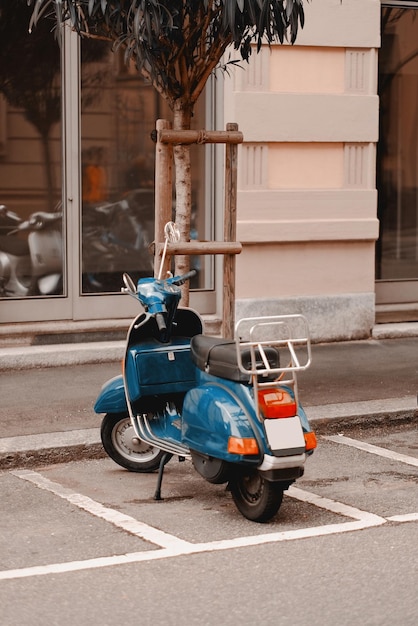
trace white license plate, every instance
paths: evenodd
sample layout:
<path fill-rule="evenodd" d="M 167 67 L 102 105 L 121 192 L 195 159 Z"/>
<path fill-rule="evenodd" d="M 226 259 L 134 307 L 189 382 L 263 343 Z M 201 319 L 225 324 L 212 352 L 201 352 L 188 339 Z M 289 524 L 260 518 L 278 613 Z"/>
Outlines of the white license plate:
<path fill-rule="evenodd" d="M 288 418 L 266 419 L 264 423 L 267 437 L 270 447 L 273 452 L 282 450 L 294 454 L 302 452 L 305 448 L 305 443 L 303 431 L 298 416 Z"/>

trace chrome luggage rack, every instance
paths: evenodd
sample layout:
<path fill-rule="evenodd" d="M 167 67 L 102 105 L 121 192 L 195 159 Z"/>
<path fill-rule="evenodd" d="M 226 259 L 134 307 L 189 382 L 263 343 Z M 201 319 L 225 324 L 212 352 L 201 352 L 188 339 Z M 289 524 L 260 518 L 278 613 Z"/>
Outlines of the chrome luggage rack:
<path fill-rule="evenodd" d="M 297 403 L 297 384 L 296 373 L 306 370 L 310 366 L 312 358 L 308 322 L 302 314 L 243 318 L 236 324 L 235 339 L 238 368 L 244 373 L 251 375 L 254 389 L 254 398 L 259 416 L 258 397 L 258 388 L 277 387 L 278 383 L 289 386 L 293 391 Z M 265 352 L 265 347 L 275 347 L 279 352 L 281 359 L 286 356 L 287 366 L 271 367 Z M 244 367 L 242 360 L 242 349 L 249 349 L 251 357 L 251 369 Z M 264 376 L 269 379 L 265 382 L 261 381 Z M 263 365 L 260 367 L 260 358 Z"/>

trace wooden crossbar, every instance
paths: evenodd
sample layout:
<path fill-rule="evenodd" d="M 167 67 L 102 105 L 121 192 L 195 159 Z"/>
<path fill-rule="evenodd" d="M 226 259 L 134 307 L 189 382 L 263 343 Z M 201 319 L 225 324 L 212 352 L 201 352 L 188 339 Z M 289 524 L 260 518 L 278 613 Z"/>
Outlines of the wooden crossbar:
<path fill-rule="evenodd" d="M 240 254 L 242 250 L 242 244 L 238 242 L 219 242 L 213 241 L 203 242 L 194 240 L 189 242 L 167 243 L 166 247 L 166 251 L 169 256 L 178 254 L 185 255 L 209 255 L 213 254 L 232 255 Z M 165 246 L 165 244 L 159 243 L 156 250 L 157 255 L 161 257 Z"/>
<path fill-rule="evenodd" d="M 219 131 L 197 130 L 182 130 L 165 129 L 157 131 L 157 139 L 160 143 L 167 144 L 204 144 L 208 143 L 223 144 L 239 144 L 243 142 L 243 133 L 239 131 Z"/>

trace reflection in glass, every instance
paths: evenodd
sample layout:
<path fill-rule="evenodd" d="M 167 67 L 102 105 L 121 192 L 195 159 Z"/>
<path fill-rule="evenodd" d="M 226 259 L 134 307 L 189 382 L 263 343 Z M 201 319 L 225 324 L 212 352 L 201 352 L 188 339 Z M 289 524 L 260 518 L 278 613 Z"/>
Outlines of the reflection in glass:
<path fill-rule="evenodd" d="M 155 145 L 151 138 L 157 119 L 173 119 L 169 107 L 150 84 L 141 77 L 133 66 L 127 67 L 122 54 L 109 52 L 107 44 L 93 62 L 87 57 L 86 40 L 82 40 L 82 105 L 81 128 L 82 166 L 82 293 L 120 293 L 123 273 L 127 272 L 135 279 L 154 274 L 153 259 L 149 248 L 154 239 L 154 179 Z M 193 236 L 199 231 L 200 238 L 205 239 L 204 216 L 204 148 L 200 147 L 193 157 L 193 188 L 195 190 Z M 194 124 L 199 128 L 205 128 L 203 116 L 198 111 Z M 196 267 L 199 259 L 192 259 L 192 266 Z"/>
<path fill-rule="evenodd" d="M 63 261 L 61 179 L 61 59 L 59 46 L 48 22 L 43 20 L 31 35 L 27 32 L 32 9 L 23 2 L 2 2 L 0 29 L 0 298 L 63 295 Z"/>
<path fill-rule="evenodd" d="M 380 236 L 376 251 L 376 278 L 386 280 L 418 279 L 418 49 L 416 44 L 418 29 L 417 15 L 415 10 L 392 8 L 382 8 L 382 46 L 379 57 L 380 137 L 378 147 L 377 170 L 377 185 L 379 193 L 378 215 L 380 222 Z"/>

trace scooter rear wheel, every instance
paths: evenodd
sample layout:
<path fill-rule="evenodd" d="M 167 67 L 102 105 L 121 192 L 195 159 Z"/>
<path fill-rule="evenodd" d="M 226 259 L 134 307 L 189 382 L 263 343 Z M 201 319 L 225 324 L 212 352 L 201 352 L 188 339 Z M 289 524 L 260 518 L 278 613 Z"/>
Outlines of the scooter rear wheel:
<path fill-rule="evenodd" d="M 102 420 L 101 429 L 101 438 L 104 449 L 112 460 L 129 471 L 142 473 L 155 471 L 159 468 L 160 462 L 165 453 L 159 449 L 139 439 L 136 435 L 128 414 L 106 414 Z"/>
<path fill-rule="evenodd" d="M 251 470 L 241 469 L 236 471 L 229 484 L 232 497 L 236 506 L 243 516 L 252 521 L 259 522 L 267 522 L 277 513 L 281 505 L 283 497 L 283 487 L 280 483 L 268 481 L 256 470 Z"/>

